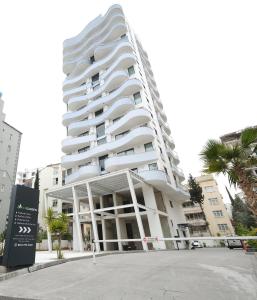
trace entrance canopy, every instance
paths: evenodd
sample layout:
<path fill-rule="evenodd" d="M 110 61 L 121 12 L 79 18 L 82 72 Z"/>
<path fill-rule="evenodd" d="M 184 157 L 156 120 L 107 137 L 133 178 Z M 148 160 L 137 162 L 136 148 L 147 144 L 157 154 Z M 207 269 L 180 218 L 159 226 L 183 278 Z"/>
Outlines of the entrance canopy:
<path fill-rule="evenodd" d="M 92 192 L 92 196 L 102 196 L 129 189 L 128 174 L 129 174 L 133 184 L 135 186 L 141 183 L 145 183 L 142 177 L 135 173 L 129 170 L 123 170 L 103 175 L 77 182 L 66 185 L 58 188 L 52 189 L 46 192 L 46 196 L 73 202 L 73 193 L 72 188 L 76 188 L 78 198 L 88 198 L 87 184 L 89 184 Z"/>

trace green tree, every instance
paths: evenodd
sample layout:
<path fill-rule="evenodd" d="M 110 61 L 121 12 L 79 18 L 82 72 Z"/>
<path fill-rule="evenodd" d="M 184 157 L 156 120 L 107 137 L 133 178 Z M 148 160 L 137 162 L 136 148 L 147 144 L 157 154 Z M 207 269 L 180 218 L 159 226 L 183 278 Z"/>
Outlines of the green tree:
<path fill-rule="evenodd" d="M 59 259 L 63 258 L 63 256 L 61 250 L 61 242 L 63 235 L 67 234 L 68 233 L 68 229 L 69 219 L 66 214 L 62 213 L 56 216 L 55 215 L 52 209 L 53 208 L 48 208 L 46 217 L 45 218 L 50 232 L 58 241 L 57 254 L 57 258 Z"/>
<path fill-rule="evenodd" d="M 256 217 L 252 214 L 247 205 L 237 196 L 233 199 L 232 204 L 232 217 L 235 228 L 237 228 L 237 225 L 240 224 L 249 229 L 253 227 L 257 227 L 257 221 Z"/>
<path fill-rule="evenodd" d="M 39 190 L 40 183 L 39 180 L 39 172 L 37 168 L 37 170 L 34 184 L 34 189 Z"/>
<path fill-rule="evenodd" d="M 0 235 L 0 255 L 3 255 L 4 247 L 5 236 L 5 232 L 1 232 Z"/>
<path fill-rule="evenodd" d="M 202 188 L 196 181 L 194 177 L 190 174 L 189 173 L 188 184 L 188 189 L 190 196 L 190 200 L 194 203 L 199 205 L 200 207 L 209 232 L 211 236 L 211 233 L 209 228 L 209 224 L 206 217 L 203 207 L 204 200 L 204 196 L 202 192 Z"/>
<path fill-rule="evenodd" d="M 239 186 L 242 189 L 246 196 L 247 205 L 256 216 L 257 214 L 257 195 L 254 190 L 256 186 L 256 177 L 252 174 L 251 167 L 257 165 L 257 128 L 247 128 L 242 131 L 240 138 L 234 145 L 226 145 L 216 140 L 208 140 L 200 155 L 204 163 L 204 173 L 222 173 L 227 176 L 231 185 Z"/>

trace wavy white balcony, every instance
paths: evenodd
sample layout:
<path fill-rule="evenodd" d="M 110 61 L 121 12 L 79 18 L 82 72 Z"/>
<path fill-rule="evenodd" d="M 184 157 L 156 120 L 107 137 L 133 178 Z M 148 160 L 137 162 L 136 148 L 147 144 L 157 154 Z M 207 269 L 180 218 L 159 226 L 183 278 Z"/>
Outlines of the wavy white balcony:
<path fill-rule="evenodd" d="M 92 99 L 99 96 L 104 92 L 108 92 L 119 87 L 124 81 L 128 79 L 128 73 L 124 71 L 117 71 L 113 73 L 108 77 L 103 85 L 99 86 L 99 88 L 91 92 L 90 92 L 86 95 L 88 99 Z M 68 101 L 69 109 L 72 109 L 71 107 L 74 101 L 70 98 L 80 94 L 85 93 L 85 88 L 84 86 L 80 86 L 80 87 L 69 90 L 64 92 L 64 96 L 63 98 L 65 103 L 67 103 Z M 77 109 L 77 107 L 73 108 L 73 109 Z"/>
<path fill-rule="evenodd" d="M 103 104 L 107 104 L 109 105 L 120 97 L 123 97 L 130 96 L 134 93 L 139 92 L 142 87 L 142 83 L 137 79 L 131 79 L 126 81 L 119 87 L 110 94 L 106 96 L 104 96 L 92 102 L 88 103 L 92 98 L 90 94 L 73 98 L 69 100 L 69 109 L 77 109 L 82 107 L 83 106 L 88 105 L 77 111 L 65 113 L 63 120 L 73 119 L 73 117 L 75 118 L 79 117 L 83 114 L 84 115 L 85 113 L 94 111 L 102 107 Z"/>
<path fill-rule="evenodd" d="M 125 150 L 129 148 L 133 147 L 138 144 L 142 144 L 150 142 L 154 139 L 155 135 L 152 129 L 148 127 L 141 127 L 130 131 L 128 134 L 117 140 L 104 144 L 100 145 L 89 150 L 85 152 L 71 155 L 67 155 L 62 157 L 62 166 L 67 169 L 86 162 L 93 157 L 97 157 L 108 154 L 108 153 L 113 152 Z"/>
<path fill-rule="evenodd" d="M 67 138 L 62 141 L 62 151 L 65 153 L 69 153 L 73 152 L 77 150 L 83 146 L 89 146 L 92 141 L 96 140 L 96 135 L 94 134 L 90 134 L 92 135 L 83 136 L 74 138 L 72 137 Z"/>
<path fill-rule="evenodd" d="M 98 29 L 103 30 L 108 22 L 113 16 L 118 14 L 118 15 L 122 14 L 123 16 L 123 11 L 121 6 L 117 4 L 111 6 L 105 14 L 104 16 L 101 15 L 96 18 L 89 23 L 80 33 L 73 37 L 65 40 L 63 43 L 63 48 L 64 46 L 65 51 L 70 51 L 73 49 L 71 48 L 76 48 L 79 44 L 88 39 L 97 32 L 100 30 Z"/>
<path fill-rule="evenodd" d="M 106 129 L 106 134 L 118 134 L 118 133 L 126 131 L 133 127 L 138 126 L 139 126 L 146 123 L 151 120 L 151 118 L 150 113 L 146 110 L 142 108 L 138 109 L 137 109 L 130 111 L 120 119 Z"/>
<path fill-rule="evenodd" d="M 67 184 L 82 180 L 86 179 L 100 175 L 100 169 L 98 165 L 91 165 L 87 166 L 81 167 L 76 171 L 74 172 L 70 175 L 66 176 L 65 180 L 65 184 Z"/>
<path fill-rule="evenodd" d="M 99 116 L 94 118 L 83 121 L 71 123 L 68 127 L 68 135 L 73 136 L 79 135 L 83 132 L 88 130 L 91 126 L 95 126 L 103 122 L 107 119 L 111 119 L 116 118 L 128 111 L 134 108 L 134 103 L 132 99 L 128 98 L 124 98 L 119 100 L 113 104 L 110 108 Z"/>
<path fill-rule="evenodd" d="M 63 60 L 63 71 L 66 73 L 71 73 L 79 62 L 81 61 L 81 59 L 85 60 L 89 62 L 89 57 L 93 55 L 94 51 L 98 44 L 111 42 L 112 41 L 118 38 L 127 32 L 127 28 L 125 24 L 124 23 L 120 23 L 113 26 L 109 32 L 101 39 L 97 41 L 90 46 L 89 47 L 85 46 L 78 52 L 65 56 Z"/>
<path fill-rule="evenodd" d="M 91 65 L 90 65 L 87 69 L 83 59 L 80 63 L 79 63 L 73 73 L 70 74 L 65 80 L 63 86 L 63 90 L 65 90 L 71 87 L 73 87 L 74 84 L 78 84 L 82 83 L 88 78 L 99 72 L 101 70 L 108 69 L 111 64 L 117 60 L 119 60 L 119 56 L 123 54 L 129 54 L 133 53 L 133 50 L 131 44 L 127 42 L 120 42 L 113 50 L 108 56 L 98 61 Z M 85 70 L 80 74 L 74 75 L 78 68 Z"/>
<path fill-rule="evenodd" d="M 172 168 L 173 172 L 174 172 L 178 175 L 181 180 L 184 180 L 185 178 L 184 174 L 182 170 L 182 169 L 175 165 L 172 165 Z"/>
<path fill-rule="evenodd" d="M 107 36 L 114 30 L 112 29 L 117 27 L 117 25 L 121 25 L 124 26 L 125 24 L 125 20 L 124 15 L 120 14 L 113 16 L 111 20 L 106 24 L 102 30 L 98 31 L 93 35 L 82 43 L 76 47 L 71 50 L 72 49 L 67 50 L 67 48 L 64 48 L 63 54 L 64 54 L 63 58 L 67 61 L 70 57 L 74 57 L 79 56 L 81 52 L 85 52 L 85 49 L 87 49 L 94 45 Z M 120 37 L 119 35 L 116 37 Z"/>
<path fill-rule="evenodd" d="M 104 80 L 113 73 L 120 70 L 127 70 L 128 68 L 136 63 L 136 57 L 134 54 L 130 53 L 125 53 L 120 55 L 120 57 L 116 58 L 113 64 L 108 68 L 105 66 L 108 69 L 101 76 L 101 80 Z M 72 79 L 72 83 L 69 84 L 65 86 L 64 91 L 74 88 L 79 85 L 85 82 L 87 78 L 83 76 L 79 76 L 80 78 L 78 81 L 76 78 Z M 93 70 L 94 71 L 90 70 L 89 74 L 85 75 L 90 76 L 97 73 L 97 71 Z"/>
<path fill-rule="evenodd" d="M 113 41 L 108 43 L 98 44 L 95 49 L 94 52 L 94 56 L 96 61 L 100 60 L 109 55 L 113 50 L 116 46 L 122 43 L 130 43 L 128 38 L 129 37 L 125 36 L 121 38 L 121 39 Z"/>
<path fill-rule="evenodd" d="M 179 200 L 180 201 L 184 201 L 188 199 L 189 195 L 188 193 L 181 188 L 177 187 L 173 185 L 169 182 L 169 179 L 165 172 L 160 170 L 153 170 L 151 171 L 140 171 L 138 174 L 148 183 L 152 185 L 158 189 L 159 190 L 165 193 L 171 197 L 171 199 Z"/>
<path fill-rule="evenodd" d="M 157 153 L 154 151 L 149 151 L 151 152 L 146 152 L 129 155 L 119 156 L 109 157 L 111 158 L 106 159 L 105 164 L 105 169 L 109 172 L 111 172 L 123 169 L 129 168 L 129 169 L 137 167 L 141 165 L 151 163 L 157 160 L 158 158 Z"/>
<path fill-rule="evenodd" d="M 168 135 L 167 134 L 162 128 L 162 134 L 164 138 L 164 142 L 165 140 L 169 146 L 170 146 L 172 150 L 176 147 L 175 146 L 173 139 Z"/>
<path fill-rule="evenodd" d="M 175 150 L 171 150 L 170 147 L 166 147 L 166 151 L 168 155 L 172 157 L 175 163 L 178 164 L 180 162 L 177 152 Z"/>

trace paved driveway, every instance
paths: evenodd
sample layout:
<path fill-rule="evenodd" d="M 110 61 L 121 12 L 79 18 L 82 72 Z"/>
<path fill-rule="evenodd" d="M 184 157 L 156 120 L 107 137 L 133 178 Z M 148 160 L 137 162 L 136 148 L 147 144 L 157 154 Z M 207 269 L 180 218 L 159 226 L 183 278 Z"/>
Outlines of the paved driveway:
<path fill-rule="evenodd" d="M 142 253 L 133 253 L 121 255 L 113 255 L 96 258 L 95 266 L 90 259 L 81 260 L 60 265 L 14 278 L 0 283 L 0 295 L 36 299 L 87 299 L 109 299 L 113 300 L 120 299 L 170 299 L 174 300 L 195 299 L 235 300 L 240 299 L 257 300 L 257 259 L 252 255 L 245 255 L 242 250 L 214 249 L 199 249 L 188 251 L 173 251 Z"/>

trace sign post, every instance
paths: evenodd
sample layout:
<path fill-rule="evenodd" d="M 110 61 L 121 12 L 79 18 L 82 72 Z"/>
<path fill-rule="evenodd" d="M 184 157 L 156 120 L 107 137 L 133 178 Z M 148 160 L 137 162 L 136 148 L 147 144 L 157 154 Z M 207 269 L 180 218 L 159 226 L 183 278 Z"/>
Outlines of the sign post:
<path fill-rule="evenodd" d="M 13 187 L 9 213 L 6 240 L 2 264 L 8 268 L 33 265 L 35 261 L 36 241 L 37 231 L 38 213 L 39 195 L 39 191 L 25 186 L 17 185 Z"/>

